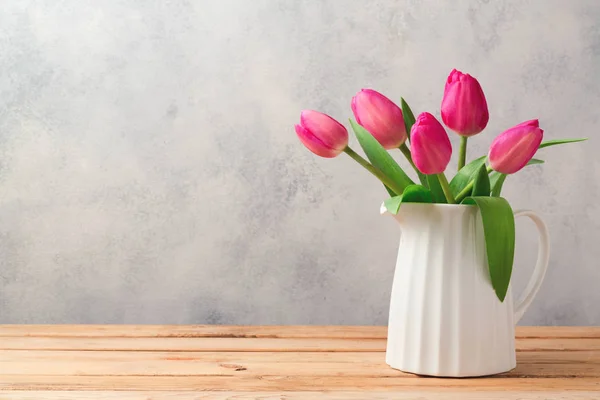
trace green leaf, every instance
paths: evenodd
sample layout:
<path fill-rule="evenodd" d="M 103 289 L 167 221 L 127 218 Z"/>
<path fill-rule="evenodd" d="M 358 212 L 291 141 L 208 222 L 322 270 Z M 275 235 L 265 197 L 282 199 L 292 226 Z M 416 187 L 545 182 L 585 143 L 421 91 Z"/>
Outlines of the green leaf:
<path fill-rule="evenodd" d="M 492 196 L 499 197 L 501 193 L 502 187 L 507 176 L 507 175 L 494 171 L 490 174 L 490 183 L 492 190 Z M 525 166 L 531 165 L 542 164 L 546 161 L 539 159 L 531 159 Z"/>
<path fill-rule="evenodd" d="M 403 143 L 399 148 L 399 149 L 404 155 L 411 165 L 417 174 L 420 182 L 423 186 L 428 187 L 427 179 L 425 174 L 421 173 L 418 169 L 414 164 L 410 150 L 406 144 L 407 143 Z"/>
<path fill-rule="evenodd" d="M 492 191 L 491 195 L 494 197 L 500 197 L 501 191 L 505 180 L 508 175 L 496 172 L 494 172 L 494 184 L 492 187 Z"/>
<path fill-rule="evenodd" d="M 411 185 L 406 187 L 402 195 L 390 198 L 385 201 L 384 204 L 389 212 L 393 214 L 397 214 L 402 203 L 432 203 L 433 201 L 432 194 L 430 190 L 420 185 Z"/>
<path fill-rule="evenodd" d="M 526 166 L 531 165 L 541 164 L 545 163 L 545 161 L 540 159 L 531 159 L 526 165 Z"/>
<path fill-rule="evenodd" d="M 417 170 L 415 172 L 417 173 L 419 180 L 422 185 L 426 187 L 429 187 L 429 184 L 427 179 L 427 175 L 424 174 Z"/>
<path fill-rule="evenodd" d="M 430 190 L 432 194 L 433 200 L 436 203 L 444 203 L 442 204 L 448 203 L 439 180 L 438 176 L 434 174 L 431 175 L 426 175 L 427 182 Z"/>
<path fill-rule="evenodd" d="M 485 164 L 480 166 L 480 167 L 475 177 L 474 184 L 472 192 L 472 196 L 490 196 L 490 180 L 488 175 L 487 168 Z"/>
<path fill-rule="evenodd" d="M 576 139 L 559 139 L 546 141 L 541 143 L 539 147 L 540 149 L 543 148 L 556 145 L 563 144 L 579 142 L 584 141 L 589 139 L 585 138 L 578 138 Z"/>
<path fill-rule="evenodd" d="M 378 169 L 401 189 L 403 190 L 410 185 L 414 185 L 414 183 L 406 174 L 391 156 L 367 130 L 352 120 L 349 120 L 354 131 L 359 143 L 372 165 Z M 396 193 L 399 195 L 403 193 Z"/>
<path fill-rule="evenodd" d="M 390 196 L 393 197 L 397 196 L 397 195 L 393 190 L 389 188 L 384 184 L 384 187 Z"/>
<path fill-rule="evenodd" d="M 462 204 L 477 205 L 481 214 L 485 239 L 486 252 L 492 287 L 500 301 L 504 301 L 509 286 L 514 258 L 515 236 L 515 232 L 514 215 L 509 203 L 503 197 L 468 197 L 463 200 Z"/>
<path fill-rule="evenodd" d="M 502 174 L 496 171 L 493 171 L 490 175 L 490 185 L 492 189 L 497 185 L 497 183 L 500 178 Z"/>
<path fill-rule="evenodd" d="M 410 140 L 410 135 L 411 129 L 414 124 L 416 120 L 414 115 L 411 109 L 404 99 L 405 98 L 401 98 L 401 107 L 403 115 L 404 122 L 409 142 Z"/>
<path fill-rule="evenodd" d="M 487 161 L 487 156 L 483 156 L 472 161 L 463 167 L 453 178 L 450 183 L 450 188 L 453 195 L 455 196 L 462 191 L 475 176 L 475 175 L 482 165 L 485 165 L 486 159 Z"/>

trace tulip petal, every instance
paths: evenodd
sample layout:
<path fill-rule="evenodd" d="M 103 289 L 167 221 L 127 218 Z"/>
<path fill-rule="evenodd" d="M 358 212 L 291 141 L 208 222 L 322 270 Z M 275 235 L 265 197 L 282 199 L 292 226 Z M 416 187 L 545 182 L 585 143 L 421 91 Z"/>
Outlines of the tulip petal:
<path fill-rule="evenodd" d="M 425 174 L 437 174 L 443 172 L 446 168 L 451 158 L 452 148 L 447 134 L 442 125 L 430 113 L 424 112 L 419 115 L 411 131 L 411 150 L 413 161 L 418 169 Z"/>
<path fill-rule="evenodd" d="M 304 110 L 301 114 L 301 125 L 307 130 L 317 136 L 324 145 L 331 149 L 341 151 L 348 145 L 348 137 L 346 128 L 337 121 L 326 114 L 311 110 Z"/>
<path fill-rule="evenodd" d="M 504 174 L 511 174 L 516 172 L 523 168 L 531 159 L 538 149 L 543 138 L 543 130 L 539 128 L 538 120 L 531 120 L 520 124 L 503 132 L 495 138 L 490 147 L 488 158 L 493 169 Z"/>
<path fill-rule="evenodd" d="M 533 119 L 531 120 L 525 121 L 513 127 L 513 129 L 515 128 L 526 127 L 539 128 L 539 120 L 537 119 Z"/>
<path fill-rule="evenodd" d="M 454 131 L 463 136 L 472 136 L 479 133 L 486 127 L 489 120 L 489 115 L 487 103 L 484 93 L 479 83 L 476 79 L 469 75 L 453 69 L 446 82 L 441 108 L 442 119 L 447 126 Z"/>
<path fill-rule="evenodd" d="M 382 94 L 371 89 L 363 89 L 352 98 L 351 107 L 354 115 L 358 124 L 365 128 L 385 149 L 390 149 L 398 147 L 405 142 L 407 135 L 402 110 L 388 98 Z"/>
<path fill-rule="evenodd" d="M 339 151 L 330 147 L 313 134 L 307 129 L 300 125 L 295 125 L 295 130 L 299 139 L 310 151 L 319 156 L 326 158 L 332 158 L 338 155 Z"/>

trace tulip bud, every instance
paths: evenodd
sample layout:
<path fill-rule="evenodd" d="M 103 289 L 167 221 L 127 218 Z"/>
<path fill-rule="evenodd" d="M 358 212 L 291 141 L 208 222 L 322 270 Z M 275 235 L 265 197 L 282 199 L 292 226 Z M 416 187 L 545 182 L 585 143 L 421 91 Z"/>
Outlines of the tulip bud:
<path fill-rule="evenodd" d="M 351 107 L 357 122 L 362 126 L 386 149 L 390 149 L 397 148 L 406 141 L 407 135 L 402 112 L 400 108 L 389 99 L 380 93 L 370 89 L 363 89 L 352 98 Z"/>
<path fill-rule="evenodd" d="M 295 125 L 295 130 L 299 139 L 310 151 L 319 156 L 327 158 L 333 158 L 340 154 L 348 145 L 348 133 L 345 127 L 337 121 L 325 114 L 315 111 L 309 110 L 305 110 L 301 112 L 300 124 Z"/>
<path fill-rule="evenodd" d="M 487 125 L 489 118 L 489 114 L 486 100 L 482 89 L 479 83 L 476 79 L 469 75 L 453 69 L 447 79 L 444 92 L 441 108 L 442 119 L 446 126 L 460 135 L 468 137 L 480 133 Z"/>
<path fill-rule="evenodd" d="M 492 168 L 496 171 L 505 174 L 511 174 L 516 172 L 523 168 L 532 158 L 538 149 L 543 137 L 543 130 L 539 128 L 539 121 L 536 119 L 524 122 L 503 132 L 494 139 L 491 145 L 488 157 Z"/>
<path fill-rule="evenodd" d="M 444 128 L 438 120 L 430 113 L 424 112 L 417 117 L 416 121 L 411 130 L 411 152 L 413 161 L 417 168 L 424 174 L 437 174 L 441 173 L 446 169 L 451 157 L 452 149 L 450 141 Z"/>

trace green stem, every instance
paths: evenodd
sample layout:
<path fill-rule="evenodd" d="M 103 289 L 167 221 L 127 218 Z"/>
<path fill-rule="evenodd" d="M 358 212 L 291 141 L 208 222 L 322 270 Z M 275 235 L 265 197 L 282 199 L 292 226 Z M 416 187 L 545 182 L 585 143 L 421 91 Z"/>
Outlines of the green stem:
<path fill-rule="evenodd" d="M 460 136 L 459 158 L 458 161 L 458 169 L 459 171 L 465 166 L 466 160 L 467 140 L 469 138 L 465 136 Z"/>
<path fill-rule="evenodd" d="M 464 198 L 468 196 L 472 189 L 474 185 L 474 180 L 471 180 L 465 187 L 462 191 L 457 194 L 456 199 L 457 203 L 460 203 Z M 493 170 L 491 166 L 488 166 L 487 169 L 488 174 L 492 172 Z"/>
<path fill-rule="evenodd" d="M 391 180 L 378 169 L 371 164 L 348 146 L 344 150 L 344 152 L 366 169 L 376 177 L 386 186 L 393 191 L 398 195 L 402 194 L 403 190 L 400 188 Z"/>
<path fill-rule="evenodd" d="M 456 197 L 456 201 L 459 203 L 463 201 L 462 200 L 470 194 L 472 189 L 474 185 L 474 180 L 468 183 L 462 191 L 458 193 Z"/>
<path fill-rule="evenodd" d="M 421 173 L 420 172 L 417 168 L 412 159 L 411 153 L 409 149 L 406 144 L 407 143 L 403 143 L 399 148 L 400 150 L 404 155 L 410 164 L 417 174 Z"/>
<path fill-rule="evenodd" d="M 438 174 L 437 174 L 440 184 L 447 200 L 448 204 L 456 204 L 456 201 L 453 196 L 450 189 L 448 181 L 444 173 L 443 172 Z"/>

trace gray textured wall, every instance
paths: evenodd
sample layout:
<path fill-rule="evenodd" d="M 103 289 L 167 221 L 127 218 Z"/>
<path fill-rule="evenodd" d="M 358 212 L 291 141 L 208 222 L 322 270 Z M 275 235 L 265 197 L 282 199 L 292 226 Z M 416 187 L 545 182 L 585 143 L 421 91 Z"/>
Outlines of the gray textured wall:
<path fill-rule="evenodd" d="M 591 136 L 589 143 L 543 150 L 544 167 L 531 167 L 506 181 L 505 194 L 516 208 L 532 208 L 545 214 L 552 236 L 552 260 L 546 282 L 523 324 L 600 324 L 600 214 L 598 121 L 600 100 L 600 1 L 291 1 L 158 1 L 126 0 L 36 1 L 4 0 L 0 20 L 0 323 L 96 323 L 385 324 L 398 235 L 394 221 L 377 215 L 384 194 L 379 185 L 347 157 L 331 160 L 317 159 L 298 143 L 292 128 L 302 108 L 320 109 L 344 121 L 350 115 L 349 98 L 362 87 L 373 87 L 394 98 L 406 97 L 416 111 L 430 110 L 438 115 L 445 76 L 454 66 L 479 78 L 487 95 L 491 116 L 488 131 L 470 142 L 471 156 L 484 152 L 496 133 L 522 120 L 539 117 L 547 138 Z M 514 286 L 523 288 L 535 258 L 537 238 L 531 225 L 520 221 Z"/>

